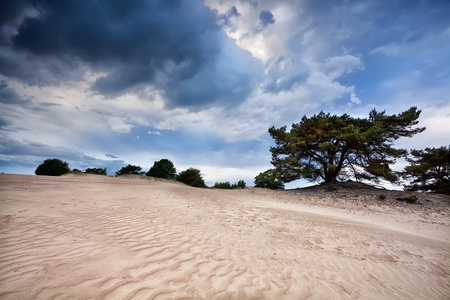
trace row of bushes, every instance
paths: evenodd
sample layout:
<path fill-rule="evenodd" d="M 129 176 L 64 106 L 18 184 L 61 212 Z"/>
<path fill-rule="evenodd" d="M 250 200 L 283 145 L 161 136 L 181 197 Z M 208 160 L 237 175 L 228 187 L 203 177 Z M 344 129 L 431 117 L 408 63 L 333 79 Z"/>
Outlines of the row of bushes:
<path fill-rule="evenodd" d="M 47 159 L 40 165 L 39 165 L 35 171 L 36 176 L 37 175 L 58 176 L 66 174 L 71 172 L 76 173 L 84 173 L 80 170 L 76 169 L 70 170 L 69 164 L 58 159 Z M 83 172 L 90 174 L 107 175 L 107 168 L 88 168 Z"/>
<path fill-rule="evenodd" d="M 159 178 L 163 178 L 171 180 L 176 180 L 195 187 L 207 187 L 203 179 L 200 170 L 194 168 L 190 168 L 177 174 L 173 163 L 167 159 L 162 159 L 162 160 L 155 162 L 152 168 L 147 173 L 140 171 L 143 169 L 139 166 L 131 165 L 130 164 L 117 171 L 115 176 L 119 176 L 129 174 L 133 174 L 149 176 Z M 38 166 L 34 173 L 37 175 L 58 176 L 72 172 L 75 173 L 83 173 L 83 172 L 77 169 L 71 171 L 67 162 L 64 162 L 58 159 L 48 159 Z M 103 175 L 107 175 L 107 168 L 87 168 L 84 173 L 95 174 Z"/>
<path fill-rule="evenodd" d="M 244 189 L 246 188 L 246 184 L 244 180 L 240 180 L 236 183 L 232 184 L 229 183 L 231 182 L 216 182 L 214 186 L 214 188 L 221 189 Z"/>
<path fill-rule="evenodd" d="M 169 159 L 161 159 L 160 161 L 156 161 L 148 172 L 143 172 L 141 167 L 129 164 L 116 172 L 116 176 L 131 174 L 161 178 L 178 181 L 194 187 L 207 187 L 201 175 L 201 171 L 194 168 L 190 168 L 177 174 L 174 164 Z M 71 171 L 67 162 L 64 162 L 58 159 L 46 159 L 44 163 L 38 166 L 35 172 L 36 175 L 40 175 L 59 176 L 70 172 L 79 173 L 84 173 L 77 169 Z M 284 183 L 277 179 L 277 175 L 275 170 L 271 169 L 261 173 L 255 177 L 255 187 L 275 189 L 284 189 Z M 240 180 L 236 183 L 232 184 L 229 182 L 216 182 L 214 187 L 220 189 L 246 189 L 246 184 L 244 180 Z M 107 168 L 88 168 L 83 172 L 91 174 L 107 175 Z"/>
<path fill-rule="evenodd" d="M 85 173 L 90 174 L 105 175 L 106 177 L 107 173 L 107 168 L 87 168 L 85 171 L 85 172 L 82 171 L 77 169 L 74 169 L 73 168 L 72 173 Z"/>
<path fill-rule="evenodd" d="M 197 169 L 193 168 L 189 168 L 177 174 L 176 169 L 174 165 L 170 160 L 166 159 L 161 159 L 160 161 L 156 161 L 147 173 L 140 171 L 143 169 L 139 166 L 131 165 L 130 164 L 124 167 L 115 174 L 118 176 L 129 174 L 135 174 L 148 176 L 152 177 L 178 181 L 194 187 L 207 187 L 201 175 L 201 171 Z"/>

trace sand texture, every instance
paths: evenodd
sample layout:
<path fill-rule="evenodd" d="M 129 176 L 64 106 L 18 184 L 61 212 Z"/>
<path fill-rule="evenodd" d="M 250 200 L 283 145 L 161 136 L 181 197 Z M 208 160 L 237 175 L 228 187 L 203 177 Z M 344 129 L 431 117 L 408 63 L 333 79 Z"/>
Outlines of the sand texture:
<path fill-rule="evenodd" d="M 260 189 L 231 190 L 199 189 L 168 181 L 134 177 L 112 178 L 96 175 L 72 175 L 55 177 L 0 174 L 0 299 L 450 299 L 450 238 L 449 197 L 422 194 L 417 204 L 409 204 L 395 200 L 395 192 L 366 189 L 358 185 L 328 192 L 322 188 L 316 188 L 279 192 Z M 383 192 L 388 198 L 382 202 L 377 196 Z"/>

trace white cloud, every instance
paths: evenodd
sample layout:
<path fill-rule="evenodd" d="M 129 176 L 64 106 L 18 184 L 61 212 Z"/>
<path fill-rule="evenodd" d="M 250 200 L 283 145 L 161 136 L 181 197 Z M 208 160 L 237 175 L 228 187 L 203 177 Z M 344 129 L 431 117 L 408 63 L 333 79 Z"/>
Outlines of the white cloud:
<path fill-rule="evenodd" d="M 329 76 L 334 79 L 337 78 L 346 73 L 350 73 L 359 70 L 364 70 L 364 64 L 361 58 L 356 56 L 348 55 L 341 56 L 336 56 L 326 59 L 324 64 L 326 68 L 327 73 L 331 75 Z"/>
<path fill-rule="evenodd" d="M 207 130 L 211 129 L 215 129 L 217 126 L 216 122 L 219 115 L 221 115 L 224 109 L 219 107 L 212 107 L 210 108 L 201 110 L 193 112 L 187 109 L 181 108 L 170 110 L 165 110 L 162 114 L 162 118 L 154 127 L 160 130 L 173 130 L 193 128 L 202 128 Z"/>
<path fill-rule="evenodd" d="M 351 54 L 349 50 L 343 47 L 342 41 L 350 34 L 350 26 L 337 28 L 333 26 L 334 19 L 327 20 L 330 26 L 326 26 L 323 20 L 315 20 L 309 12 L 307 3 L 294 3 L 287 1 L 260 1 L 256 2 L 214 1 L 205 1 L 205 4 L 215 10 L 220 14 L 225 14 L 234 5 L 240 15 L 231 17 L 223 26 L 228 36 L 236 41 L 236 45 L 252 53 L 252 55 L 265 63 L 266 69 L 266 78 L 261 87 L 271 92 L 274 99 L 284 98 L 288 94 L 283 91 L 290 92 L 289 98 L 296 98 L 297 103 L 311 101 L 317 105 L 332 105 L 335 100 L 347 97 L 354 104 L 360 103 L 353 86 L 347 86 L 337 81 L 341 75 L 364 70 L 364 63 L 360 55 Z M 261 10 L 269 11 L 273 14 L 275 22 L 262 28 L 258 18 Z M 255 104 L 262 107 L 266 104 Z"/>
<path fill-rule="evenodd" d="M 112 130 L 118 133 L 129 133 L 134 126 L 134 125 L 127 123 L 126 124 L 126 119 L 121 117 L 111 117 L 113 118 L 109 118 L 108 123 L 111 127 Z"/>
<path fill-rule="evenodd" d="M 361 100 L 358 98 L 354 92 L 351 92 L 350 95 L 350 101 L 355 104 L 361 104 Z"/>
<path fill-rule="evenodd" d="M 233 1 L 217 1 L 207 0 L 203 3 L 220 14 L 226 14 L 234 5 L 240 15 L 229 18 L 227 24 L 223 24 L 225 31 L 229 37 L 234 39 L 239 47 L 248 51 L 255 57 L 266 63 L 272 59 L 288 54 L 289 50 L 286 45 L 293 36 L 303 31 L 309 23 L 309 18 L 299 17 L 301 13 L 296 6 L 284 1 L 260 1 L 256 2 L 244 1 L 239 2 Z M 268 26 L 264 26 L 259 19 L 261 11 L 270 11 L 273 15 L 275 22 Z"/>
<path fill-rule="evenodd" d="M 422 127 L 426 127 L 425 131 L 411 138 L 402 138 L 397 143 L 399 147 L 409 149 L 424 149 L 427 147 L 438 147 L 450 145 L 450 102 L 437 106 L 430 106 L 423 109 L 419 119 L 419 124 L 416 126 Z"/>
<path fill-rule="evenodd" d="M 395 55 L 399 53 L 400 52 L 400 48 L 399 45 L 393 44 L 390 44 L 386 45 L 380 46 L 371 51 L 370 53 L 382 53 L 382 54 L 390 56 L 391 55 Z"/>
<path fill-rule="evenodd" d="M 148 131 L 147 133 L 151 135 L 157 135 L 161 136 L 162 134 L 158 131 Z"/>

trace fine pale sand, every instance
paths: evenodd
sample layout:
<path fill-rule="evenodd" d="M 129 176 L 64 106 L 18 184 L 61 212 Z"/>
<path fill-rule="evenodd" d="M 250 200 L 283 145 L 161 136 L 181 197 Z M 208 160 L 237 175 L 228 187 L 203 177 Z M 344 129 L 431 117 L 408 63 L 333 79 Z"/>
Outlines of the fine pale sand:
<path fill-rule="evenodd" d="M 409 204 L 395 200 L 394 192 L 364 189 L 357 185 L 352 188 L 328 192 L 318 188 L 287 191 L 273 191 L 260 189 L 230 190 L 199 189 L 168 181 L 133 177 L 113 178 L 97 175 L 73 175 L 54 177 L 0 174 L 0 299 L 450 299 L 450 236 L 449 197 L 421 194 L 418 203 Z M 378 195 L 387 194 L 387 200 L 380 201 Z"/>

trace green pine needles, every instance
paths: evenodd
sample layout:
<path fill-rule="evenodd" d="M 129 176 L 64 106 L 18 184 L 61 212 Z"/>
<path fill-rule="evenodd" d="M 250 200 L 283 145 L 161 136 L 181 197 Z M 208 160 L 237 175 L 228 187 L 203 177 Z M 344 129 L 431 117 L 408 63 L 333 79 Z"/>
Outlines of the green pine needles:
<path fill-rule="evenodd" d="M 389 168 L 398 158 L 407 156 L 407 150 L 394 148 L 394 142 L 401 137 L 410 137 L 425 130 L 425 127 L 412 128 L 418 124 L 417 120 L 421 112 L 417 107 L 412 107 L 399 115 L 386 115 L 384 111 L 379 113 L 374 109 L 370 112 L 369 117 L 364 119 L 351 117 L 346 114 L 340 116 L 328 114 L 322 112 L 309 118 L 304 116 L 299 123 L 293 124 L 291 129 L 288 133 L 285 126 L 279 128 L 271 127 L 268 131 L 275 141 L 276 147 L 271 147 L 272 163 L 280 175 L 280 179 L 284 182 L 289 182 L 302 178 L 312 181 L 322 180 L 326 183 L 353 178 L 357 180 L 370 180 L 376 182 L 383 179 L 393 182 L 398 181 L 399 176 Z"/>

